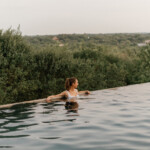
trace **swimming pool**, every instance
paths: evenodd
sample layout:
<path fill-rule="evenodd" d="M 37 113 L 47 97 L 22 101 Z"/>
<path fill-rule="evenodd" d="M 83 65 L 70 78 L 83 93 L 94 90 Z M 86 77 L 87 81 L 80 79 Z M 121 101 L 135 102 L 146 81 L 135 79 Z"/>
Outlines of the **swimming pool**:
<path fill-rule="evenodd" d="M 8 109 L 0 109 L 0 149 L 21 150 L 31 149 L 34 150 L 106 150 L 139 150 L 150 149 L 150 83 L 146 83 L 144 84 L 134 85 L 113 89 L 101 90 L 92 92 L 92 94 L 88 96 L 81 96 L 77 103 L 75 103 L 70 106 L 64 106 L 65 102 L 59 101 L 61 102 L 30 104 L 18 105 Z"/>

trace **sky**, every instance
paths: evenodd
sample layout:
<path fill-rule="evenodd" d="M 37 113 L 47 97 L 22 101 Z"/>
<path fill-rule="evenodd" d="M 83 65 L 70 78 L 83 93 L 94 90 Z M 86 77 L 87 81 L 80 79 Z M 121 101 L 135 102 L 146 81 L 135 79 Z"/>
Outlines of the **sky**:
<path fill-rule="evenodd" d="M 0 0 L 0 29 L 6 30 L 11 27 L 12 29 L 16 29 L 20 24 L 20 29 L 23 35 L 45 35 L 64 34 L 81 33 L 79 34 L 88 33 L 129 33 L 150 32 L 150 0 Z"/>

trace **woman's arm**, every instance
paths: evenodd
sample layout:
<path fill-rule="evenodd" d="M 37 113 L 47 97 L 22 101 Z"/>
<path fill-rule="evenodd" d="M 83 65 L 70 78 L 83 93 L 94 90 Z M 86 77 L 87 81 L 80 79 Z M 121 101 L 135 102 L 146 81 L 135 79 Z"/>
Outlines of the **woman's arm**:
<path fill-rule="evenodd" d="M 87 91 L 78 91 L 78 94 L 90 94 L 90 91 L 86 90 Z"/>
<path fill-rule="evenodd" d="M 51 99 L 56 98 L 61 98 L 66 97 L 67 99 L 68 96 L 66 92 L 67 91 L 65 91 L 61 93 L 56 95 L 52 95 L 47 97 L 46 102 L 51 102 Z"/>

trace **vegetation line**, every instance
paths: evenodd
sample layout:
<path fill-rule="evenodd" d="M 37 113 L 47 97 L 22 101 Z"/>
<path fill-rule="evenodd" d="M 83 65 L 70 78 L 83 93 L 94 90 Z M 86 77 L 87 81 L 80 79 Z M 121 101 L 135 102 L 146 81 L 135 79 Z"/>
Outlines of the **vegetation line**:
<path fill-rule="evenodd" d="M 19 30 L 8 29 L 7 31 L 0 30 L 0 104 L 19 103 L 26 100 L 41 99 L 51 95 L 59 93 L 63 91 L 66 78 L 75 76 L 79 81 L 79 91 L 88 90 L 92 91 L 134 84 L 150 82 L 150 34 L 71 34 L 63 34 L 55 36 L 22 36 Z"/>

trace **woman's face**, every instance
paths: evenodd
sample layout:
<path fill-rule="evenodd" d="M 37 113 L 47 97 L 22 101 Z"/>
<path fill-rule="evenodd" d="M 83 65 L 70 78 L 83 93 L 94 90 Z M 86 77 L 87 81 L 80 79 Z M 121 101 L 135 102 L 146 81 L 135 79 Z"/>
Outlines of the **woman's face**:
<path fill-rule="evenodd" d="M 73 82 L 74 89 L 75 88 L 77 88 L 79 84 L 77 78 L 74 84 Z"/>

